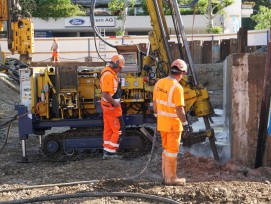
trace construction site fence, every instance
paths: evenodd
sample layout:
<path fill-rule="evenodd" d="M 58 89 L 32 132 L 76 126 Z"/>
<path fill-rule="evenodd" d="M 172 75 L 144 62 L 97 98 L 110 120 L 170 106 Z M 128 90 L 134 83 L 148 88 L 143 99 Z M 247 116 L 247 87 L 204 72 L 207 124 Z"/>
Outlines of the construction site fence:
<path fill-rule="evenodd" d="M 232 53 L 237 53 L 238 45 L 237 33 L 233 33 L 229 34 L 207 34 L 187 35 L 186 37 L 191 50 L 191 54 L 195 64 L 215 63 L 223 61 L 226 57 Z M 87 61 L 100 62 L 104 60 L 109 61 L 112 56 L 117 53 L 116 49 L 106 44 L 98 38 L 90 37 L 61 37 L 57 38 L 59 45 L 59 56 L 61 61 L 80 61 L 85 62 Z M 247 31 L 247 42 L 245 48 L 245 52 L 254 52 L 258 49 L 268 44 L 270 32 L 269 30 L 260 30 L 256 31 Z M 53 38 L 35 38 L 34 48 L 34 52 L 32 55 L 32 61 L 39 62 L 51 60 L 51 46 L 53 42 Z M 112 45 L 125 45 L 137 44 L 143 51 L 147 49 L 149 42 L 148 36 L 104 36 L 105 41 Z M 183 42 L 180 46 L 177 42 L 176 36 L 170 36 L 170 43 L 172 52 L 175 57 L 180 57 L 176 47 L 181 47 L 184 52 Z M 1 49 L 5 52 L 7 57 L 19 58 L 19 54 L 12 55 L 7 48 L 7 39 L 1 39 Z M 183 54 L 184 60 L 187 60 L 187 56 Z"/>

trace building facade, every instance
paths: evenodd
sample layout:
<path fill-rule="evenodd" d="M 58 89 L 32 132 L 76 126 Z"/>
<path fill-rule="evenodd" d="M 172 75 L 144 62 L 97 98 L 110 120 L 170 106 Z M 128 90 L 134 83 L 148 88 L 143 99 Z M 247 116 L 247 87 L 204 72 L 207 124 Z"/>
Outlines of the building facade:
<path fill-rule="evenodd" d="M 41 19 L 35 18 L 33 20 L 35 27 L 35 37 L 89 37 L 94 36 L 94 33 L 90 23 L 90 16 L 78 16 L 76 17 L 52 19 L 46 21 Z M 224 33 L 230 33 L 237 32 L 241 26 L 241 20 L 242 16 L 241 11 L 241 0 L 236 0 L 235 3 L 225 9 L 225 14 L 216 16 L 214 20 L 214 26 L 222 26 Z M 125 35 L 147 35 L 152 28 L 149 16 L 136 15 L 140 10 L 140 5 L 137 4 L 133 15 L 127 16 Z M 208 19 L 203 15 L 182 15 L 185 31 L 188 34 L 205 34 L 208 23 Z M 110 36 L 114 36 L 121 26 L 121 21 L 115 16 L 106 15 L 102 16 L 95 16 L 95 24 L 103 35 Z M 102 10 L 108 10 L 107 7 L 109 0 L 96 0 L 96 8 Z M 71 3 L 79 4 L 87 8 L 91 5 L 91 0 L 72 0 Z M 174 34 L 174 27 L 170 16 L 166 17 L 170 34 Z"/>

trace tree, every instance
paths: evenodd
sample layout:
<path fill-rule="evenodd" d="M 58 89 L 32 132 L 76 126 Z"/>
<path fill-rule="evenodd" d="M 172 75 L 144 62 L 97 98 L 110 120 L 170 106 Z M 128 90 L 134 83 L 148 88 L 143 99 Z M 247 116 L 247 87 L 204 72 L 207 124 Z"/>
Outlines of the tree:
<path fill-rule="evenodd" d="M 36 0 L 20 0 L 19 3 L 22 9 L 21 11 L 21 15 L 25 17 L 26 16 L 30 16 L 28 17 L 32 16 L 32 13 L 37 9 L 36 4 Z"/>
<path fill-rule="evenodd" d="M 271 25 L 271 9 L 268 8 L 264 6 L 259 6 L 259 10 L 258 13 L 252 16 L 251 15 L 251 19 L 257 23 L 257 24 L 254 29 L 258 30 L 263 29 L 269 29 Z"/>
<path fill-rule="evenodd" d="M 214 27 L 213 22 L 214 18 L 219 14 L 224 14 L 223 9 L 234 3 L 234 0 L 199 0 L 199 1 L 196 5 L 196 9 L 201 13 L 205 15 L 209 22 L 208 23 L 207 28 L 207 32 L 212 33 L 217 33 L 219 32 L 219 28 L 217 27 L 220 27 L 222 32 L 222 28 L 219 26 Z"/>
<path fill-rule="evenodd" d="M 126 18 L 127 20 L 128 7 L 134 7 L 135 5 L 136 0 L 110 0 L 109 4 L 108 2 L 108 7 L 111 12 L 118 16 L 118 19 L 122 21 L 122 24 L 118 31 L 117 30 L 116 35 L 120 35 L 123 36 L 125 32 Z"/>
<path fill-rule="evenodd" d="M 147 6 L 146 0 L 138 0 L 140 3 L 142 10 L 142 14 L 140 15 L 149 15 L 149 12 Z M 171 11 L 167 1 L 163 1 L 164 13 L 166 15 L 170 15 L 171 13 Z M 187 8 L 185 9 L 180 9 L 182 14 L 193 14 L 193 10 L 191 9 L 187 9 Z M 178 2 L 181 6 L 182 5 L 190 3 L 188 0 L 178 0 Z"/>
<path fill-rule="evenodd" d="M 213 33 L 217 33 L 222 32 L 222 28 L 220 26 L 216 26 L 216 28 L 213 24 L 213 21 L 216 16 L 223 13 L 223 9 L 235 2 L 233 1 L 235 0 L 199 0 L 197 4 L 195 5 L 196 7 L 196 14 L 204 14 L 209 21 L 207 31 Z M 184 8 L 186 9 L 181 8 L 180 10 L 182 14 L 193 14 L 194 12 L 192 8 Z M 143 13 L 148 16 L 148 12 L 145 0 L 138 0 L 142 3 Z M 190 1 L 192 0 L 178 0 L 179 5 L 186 5 L 192 2 Z M 169 7 L 166 2 L 164 6 L 165 10 L 165 15 L 169 15 L 170 11 Z"/>
<path fill-rule="evenodd" d="M 69 0 L 20 0 L 20 3 L 22 7 L 22 12 L 25 13 L 31 13 L 33 17 L 36 17 L 41 18 L 47 20 L 51 17 L 54 18 L 75 16 L 80 15 L 85 15 L 86 11 L 83 10 L 80 6 L 72 4 Z"/>

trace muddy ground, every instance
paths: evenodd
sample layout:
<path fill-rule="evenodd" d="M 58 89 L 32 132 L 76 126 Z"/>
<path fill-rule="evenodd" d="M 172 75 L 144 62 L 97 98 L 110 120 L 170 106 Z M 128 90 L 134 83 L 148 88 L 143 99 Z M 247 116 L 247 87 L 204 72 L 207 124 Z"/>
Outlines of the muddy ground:
<path fill-rule="evenodd" d="M 49 161 L 40 151 L 38 138 L 32 134 L 27 141 L 27 155 L 30 163 L 21 163 L 21 143 L 18 137 L 18 132 L 17 119 L 12 123 L 8 136 L 7 143 L 2 151 L 2 146 L 5 144 L 6 134 L 8 130 L 7 126 L 0 128 L 0 203 L 28 203 L 36 201 L 40 203 L 130 203 L 252 203 L 271 203 L 271 168 L 268 167 L 256 169 L 251 169 L 227 159 L 220 163 L 216 161 L 210 156 L 193 155 L 188 148 L 184 149 L 178 159 L 178 176 L 187 178 L 187 184 L 184 186 L 166 186 L 162 184 L 161 167 L 161 148 L 155 149 L 152 161 L 144 173 L 140 175 L 140 172 L 145 168 L 150 156 L 150 153 L 141 157 L 130 159 L 120 159 L 102 160 L 101 153 L 95 157 L 85 156 L 76 161 L 56 162 Z M 14 102 L 18 101 L 18 94 L 4 83 L 0 79 L 0 108 L 0 125 L 13 117 L 16 113 L 13 109 Z M 141 198 L 131 197 L 132 195 L 136 196 L 140 193 L 170 200 L 159 201 L 155 201 L 148 197 Z M 40 196 L 48 198 L 52 195 L 66 195 L 66 199 L 62 196 L 60 200 L 41 201 Z M 76 193 L 88 197 L 67 199 L 67 197 Z M 204 144 L 198 146 L 203 149 L 209 148 L 208 141 Z M 108 195 L 113 192 L 117 193 L 110 197 Z M 130 180 L 123 180 L 128 177 Z M 98 197 L 89 197 L 94 195 Z"/>

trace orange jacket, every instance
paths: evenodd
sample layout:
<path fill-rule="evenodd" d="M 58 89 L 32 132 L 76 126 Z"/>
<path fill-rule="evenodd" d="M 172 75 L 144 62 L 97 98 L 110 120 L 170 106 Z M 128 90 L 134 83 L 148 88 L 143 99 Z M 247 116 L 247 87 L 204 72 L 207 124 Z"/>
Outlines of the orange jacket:
<path fill-rule="evenodd" d="M 112 96 L 117 92 L 118 88 L 119 79 L 118 78 L 116 73 L 108 66 L 107 66 L 102 70 L 100 80 L 100 85 L 102 92 L 107 92 Z M 108 101 L 106 99 L 102 97 L 102 100 L 106 102 Z"/>
<path fill-rule="evenodd" d="M 153 93 L 153 101 L 155 101 L 157 109 L 157 127 L 158 131 L 171 132 L 179 132 L 183 130 L 182 124 L 176 113 L 176 106 L 185 106 L 183 91 L 182 87 L 177 80 L 169 76 L 167 77 L 159 80 L 155 85 Z"/>

